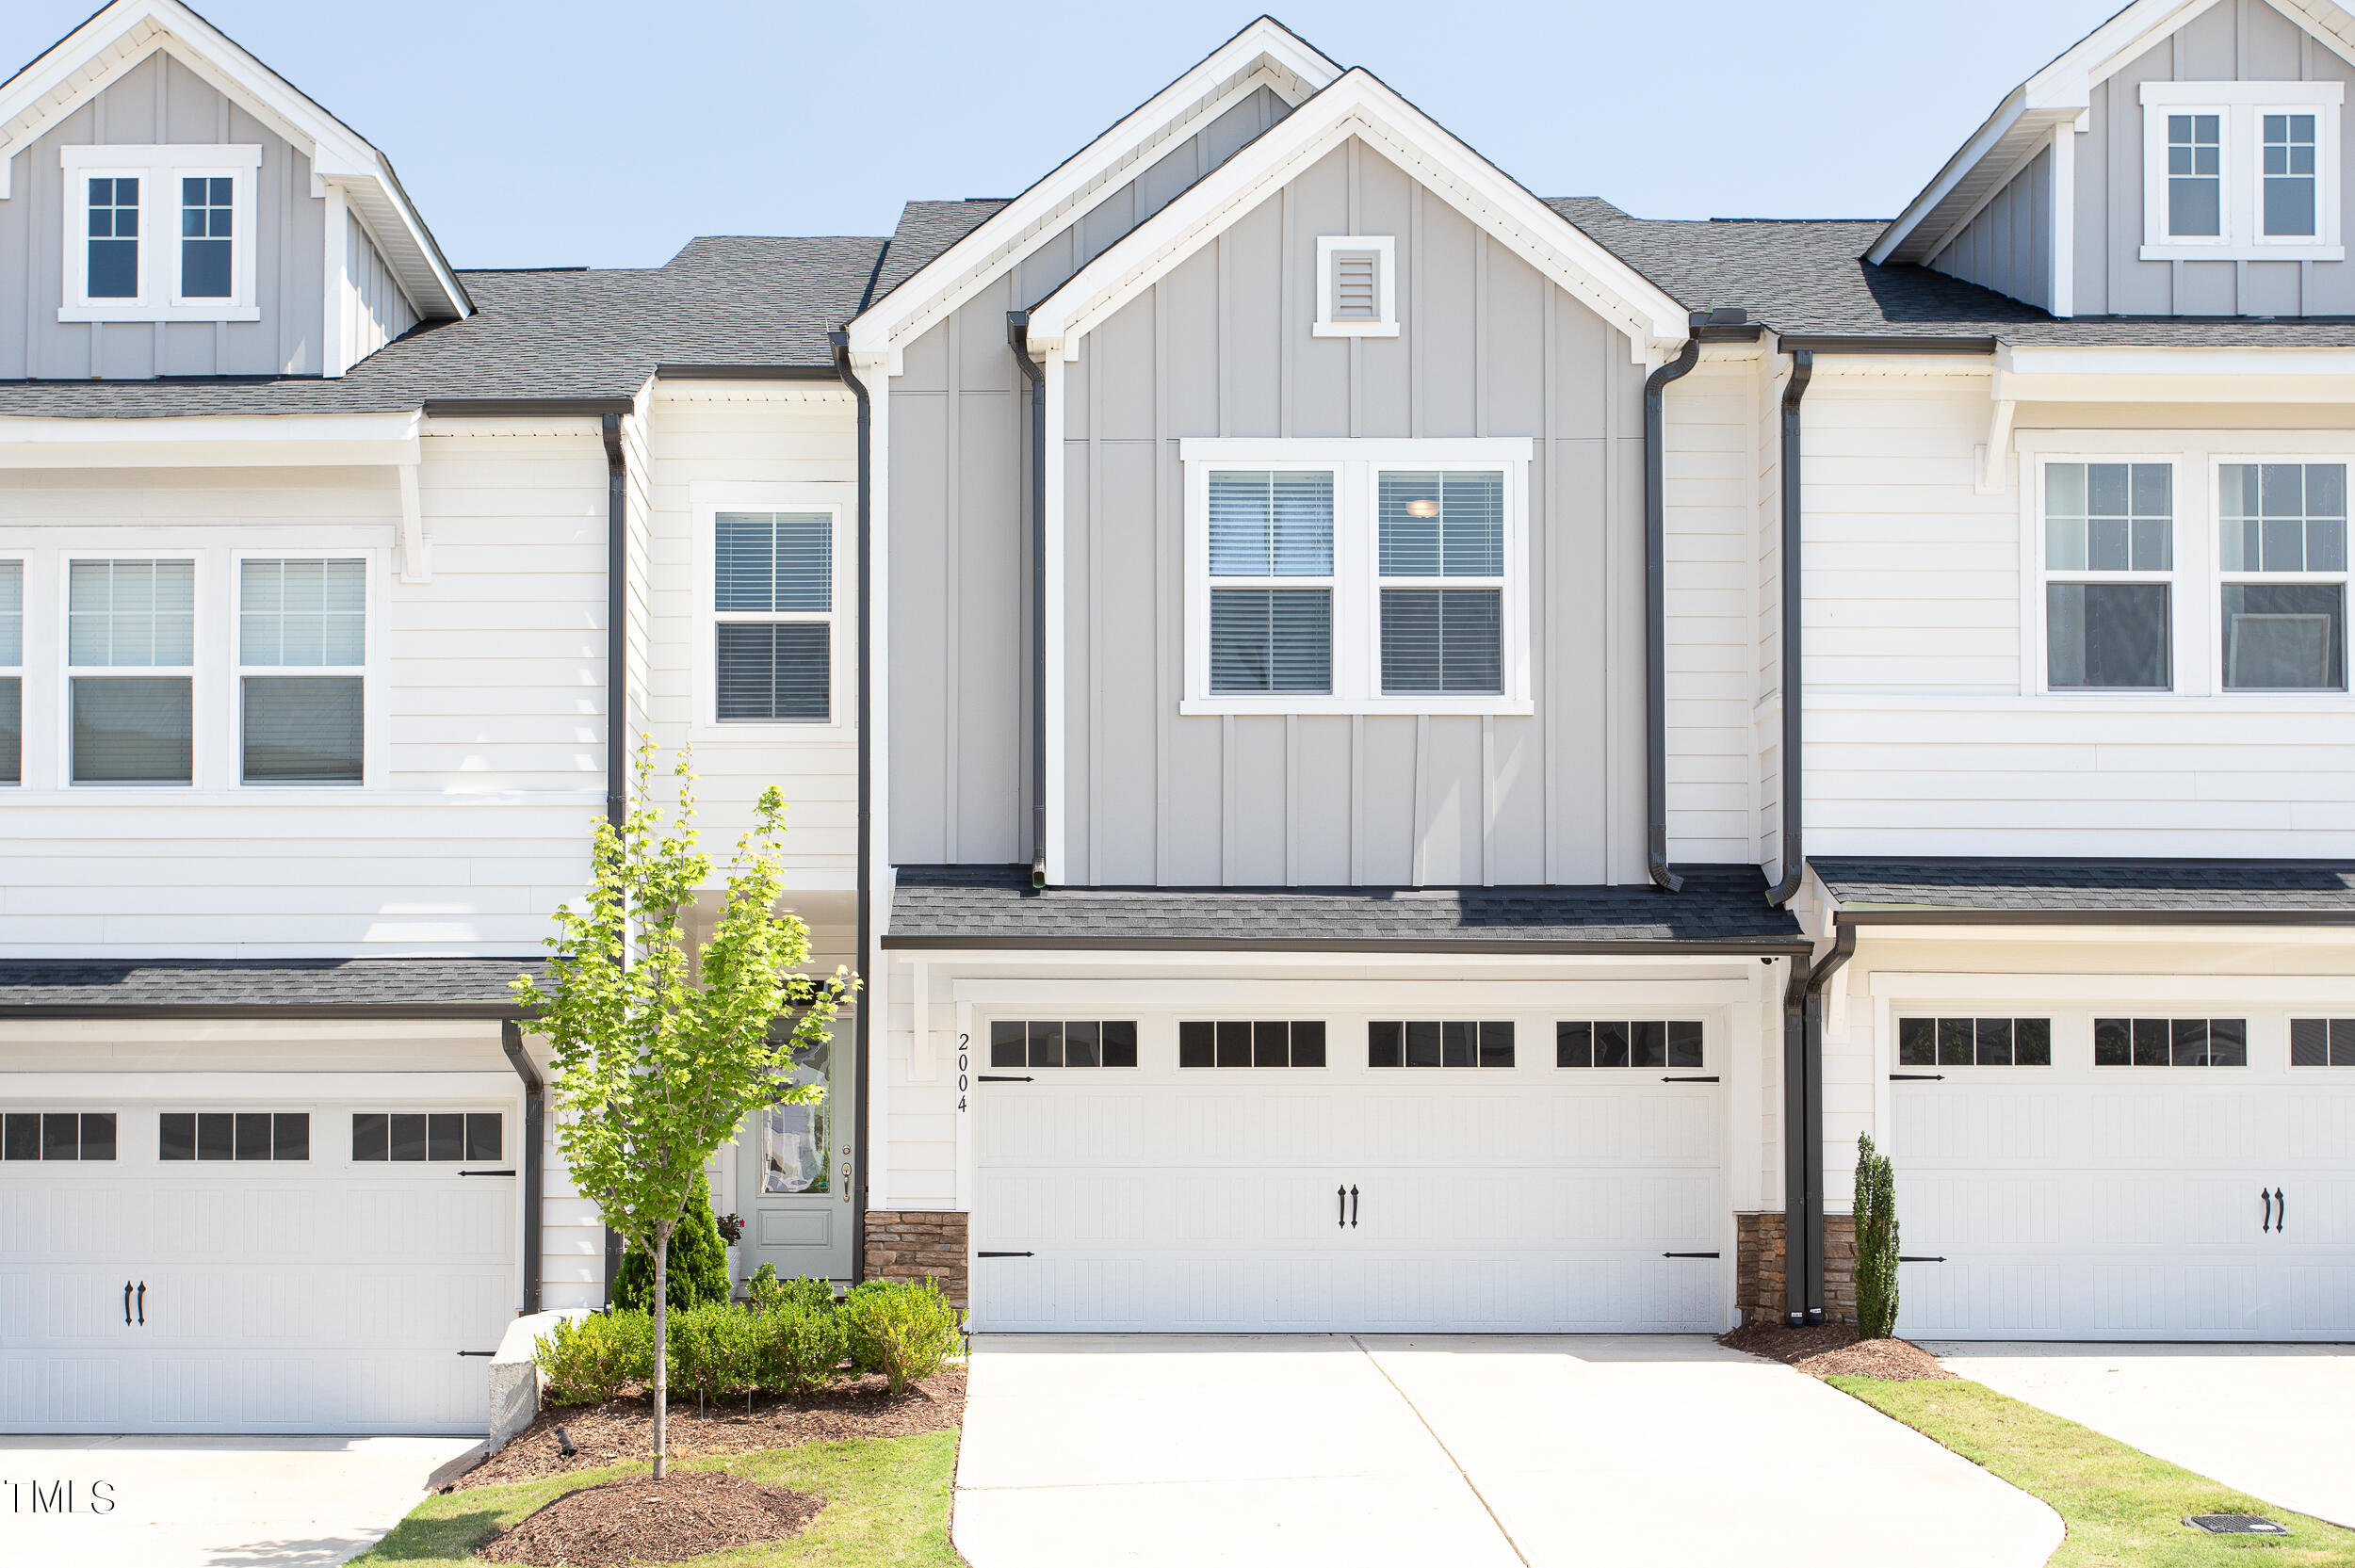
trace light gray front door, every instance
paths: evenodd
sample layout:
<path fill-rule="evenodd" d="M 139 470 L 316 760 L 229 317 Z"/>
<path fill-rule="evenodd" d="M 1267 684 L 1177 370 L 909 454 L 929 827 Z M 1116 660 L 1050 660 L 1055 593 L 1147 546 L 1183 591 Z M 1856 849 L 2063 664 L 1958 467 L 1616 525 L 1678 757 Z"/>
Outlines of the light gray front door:
<path fill-rule="evenodd" d="M 854 1124 L 852 1062 L 853 1018 L 847 1010 L 837 1018 L 834 1039 L 796 1054 L 789 1082 L 825 1084 L 826 1099 L 816 1105 L 773 1105 L 753 1114 L 739 1140 L 739 1189 L 746 1226 L 741 1245 L 741 1269 L 748 1279 L 766 1262 L 783 1278 L 805 1275 L 840 1281 L 852 1278 L 851 1136 Z"/>

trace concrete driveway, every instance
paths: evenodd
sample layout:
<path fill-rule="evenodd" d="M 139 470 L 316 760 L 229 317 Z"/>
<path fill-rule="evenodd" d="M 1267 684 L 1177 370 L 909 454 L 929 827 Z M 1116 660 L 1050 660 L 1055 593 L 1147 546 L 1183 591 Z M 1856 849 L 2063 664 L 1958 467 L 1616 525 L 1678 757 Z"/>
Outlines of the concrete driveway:
<path fill-rule="evenodd" d="M 1822 1382 L 1696 1337 L 983 1336 L 975 1344 L 955 1501 L 954 1540 L 974 1568 L 1097 1568 L 1109 1564 L 1273 1563 L 1358 1568 L 1565 1568 L 1571 1564 L 1725 1561 L 1812 1568 L 2033 1568 L 2060 1543 L 2061 1523 L 2046 1507 Z"/>
<path fill-rule="evenodd" d="M 0 1561 L 90 1568 L 317 1568 L 344 1562 L 373 1544 L 419 1501 L 435 1468 L 477 1445 L 471 1438 L 365 1437 L 0 1437 Z M 71 1501 L 72 1511 L 55 1511 L 58 1501 Z"/>
<path fill-rule="evenodd" d="M 2347 1461 L 2355 1451 L 2355 1347 L 2326 1345 L 1935 1343 L 1925 1345 L 1955 1372 L 2275 1504 L 2355 1528 L 2355 1473 Z"/>

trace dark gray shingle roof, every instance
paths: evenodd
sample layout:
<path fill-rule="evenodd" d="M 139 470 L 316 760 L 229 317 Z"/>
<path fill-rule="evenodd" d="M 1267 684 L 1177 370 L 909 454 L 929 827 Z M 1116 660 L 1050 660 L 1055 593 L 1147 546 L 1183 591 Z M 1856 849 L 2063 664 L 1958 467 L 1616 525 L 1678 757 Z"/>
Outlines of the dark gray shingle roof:
<path fill-rule="evenodd" d="M 874 238 L 755 238 L 719 236 L 695 239 L 661 268 L 462 273 L 479 311 L 466 320 L 421 326 L 332 380 L 316 378 L 0 381 L 0 414 L 131 418 L 229 414 L 407 412 L 442 399 L 629 399 L 663 364 L 789 366 L 826 371 L 833 362 L 826 335 L 855 315 L 884 242 Z"/>
<path fill-rule="evenodd" d="M 396 1009 L 420 1015 L 495 1016 L 516 1012 L 507 986 L 519 973 L 545 974 L 544 959 L 405 958 L 398 959 L 114 960 L 91 959 L 0 962 L 0 1013 L 60 1009 L 198 1012 Z"/>
<path fill-rule="evenodd" d="M 1916 265 L 1873 266 L 1861 258 L 1887 225 L 1885 220 L 1656 220 L 1636 218 L 1600 198 L 1559 198 L 1547 203 L 1690 310 L 1738 305 L 1780 334 L 1945 338 L 1989 337 L 2019 345 L 2355 347 L 2355 321 L 2341 319 L 2167 318 L 2084 316 L 2062 321 L 2031 305 Z"/>
<path fill-rule="evenodd" d="M 880 300 L 1009 203 L 1006 199 L 973 199 L 958 202 L 930 201 L 906 202 L 869 300 Z"/>
<path fill-rule="evenodd" d="M 2355 861 L 1920 857 L 1906 858 L 1810 857 L 1815 873 L 1845 911 L 1875 912 L 2054 914 L 2117 913 L 2214 914 L 2221 919 L 2296 919 L 2304 914 L 2355 919 Z"/>
<path fill-rule="evenodd" d="M 901 866 L 885 946 L 1256 948 L 1283 947 L 1380 951 L 1412 949 L 1594 949 L 1665 946 L 1730 947 L 1736 950 L 1806 946 L 1795 917 L 1765 905 L 1763 877 L 1748 865 L 1684 867 L 1685 891 L 1672 896 L 1648 887 L 1053 889 L 1034 892 L 1027 866 Z"/>

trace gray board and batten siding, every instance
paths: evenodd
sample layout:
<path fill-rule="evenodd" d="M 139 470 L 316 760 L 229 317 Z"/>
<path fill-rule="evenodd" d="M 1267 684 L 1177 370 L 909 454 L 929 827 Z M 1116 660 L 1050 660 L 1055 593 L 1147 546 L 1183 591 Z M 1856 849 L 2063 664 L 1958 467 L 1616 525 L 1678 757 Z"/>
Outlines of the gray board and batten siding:
<path fill-rule="evenodd" d="M 1080 885 L 1506 885 L 1643 881 L 1644 741 L 1641 374 L 1622 335 L 1379 154 L 1352 139 L 1267 198 L 1088 335 L 1064 379 L 1064 881 Z M 1530 490 L 1532 716 L 1179 715 L 1183 675 L 1183 437 L 1535 437 Z M 1026 666 L 1020 408 L 1001 316 L 983 313 L 909 352 L 907 383 L 997 391 L 994 418 L 946 419 L 893 402 L 893 860 L 972 864 L 1023 860 L 1020 719 Z M 1316 238 L 1344 233 L 1396 236 L 1397 338 L 1315 337 Z M 965 477 L 953 520 L 912 509 L 902 480 L 943 470 Z"/>
<path fill-rule="evenodd" d="M 164 49 L 155 51 L 20 152 L 13 160 L 9 198 L 0 201 L 0 379 L 146 379 L 150 377 L 317 375 L 321 370 L 327 202 L 311 194 L 310 159 Z M 261 149 L 255 207 L 255 299 L 261 317 L 255 321 L 59 322 L 64 285 L 62 232 L 67 203 L 60 150 L 73 145 L 258 145 Z M 380 294 L 361 308 L 377 318 L 380 331 L 414 321 L 405 303 L 384 299 Z M 364 287 L 381 267 L 361 275 Z"/>
<path fill-rule="evenodd" d="M 2091 89 L 2084 133 L 2062 127 L 2058 147 L 2075 160 L 2072 313 L 2077 315 L 2355 315 L 2355 262 L 2281 260 L 2142 260 L 2145 231 L 2144 113 L 2139 91 L 2144 82 L 2355 82 L 2355 66 L 2264 0 L 2221 0 Z M 2022 170 L 1930 264 L 1938 269 L 2038 305 L 2050 305 L 2041 279 L 2050 275 L 2050 161 L 2040 157 Z M 2341 111 L 2337 166 L 2343 211 L 2355 157 L 2355 113 Z"/>
<path fill-rule="evenodd" d="M 1261 87 L 1116 188 L 905 349 L 902 373 L 890 381 L 888 500 L 890 522 L 889 858 L 902 864 L 999 864 L 1030 860 L 1029 446 L 1025 385 L 1008 340 L 1007 313 L 1034 303 L 1290 111 L 1282 98 Z"/>

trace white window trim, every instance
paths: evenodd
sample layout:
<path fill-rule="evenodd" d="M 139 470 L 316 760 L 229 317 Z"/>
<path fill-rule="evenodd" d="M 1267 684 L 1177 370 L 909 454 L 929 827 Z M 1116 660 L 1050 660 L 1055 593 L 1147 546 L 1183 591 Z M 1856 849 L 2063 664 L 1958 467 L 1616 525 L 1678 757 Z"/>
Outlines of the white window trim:
<path fill-rule="evenodd" d="M 280 797 L 291 791 L 313 789 L 341 794 L 380 785 L 385 781 L 383 744 L 386 681 L 381 671 L 383 585 L 390 573 L 384 552 L 374 549 L 282 546 L 231 551 L 226 576 L 229 688 L 226 693 L 230 728 L 225 741 L 230 784 L 240 790 L 251 789 Z M 246 665 L 242 646 L 242 568 L 248 559 L 274 561 L 300 559 L 359 560 L 365 571 L 363 661 L 358 665 Z M 357 783 L 274 782 L 249 783 L 244 777 L 244 684 L 246 677 L 356 677 L 363 681 L 363 735 L 362 777 Z"/>
<path fill-rule="evenodd" d="M 61 210 L 63 265 L 59 322 L 254 321 L 261 319 L 256 293 L 259 145 L 75 145 L 59 150 L 65 184 Z M 233 177 L 232 295 L 226 299 L 186 299 L 180 295 L 180 213 L 177 183 L 182 176 Z M 129 176 L 140 179 L 138 296 L 133 299 L 91 299 L 88 294 L 88 179 L 105 176 Z"/>
<path fill-rule="evenodd" d="M 18 569 L 20 585 L 20 644 L 17 662 L 0 662 L 0 680 L 14 679 L 18 682 L 19 701 L 18 725 L 19 740 L 19 770 L 16 784 L 0 781 L 0 790 L 21 789 L 30 773 L 31 676 L 29 667 L 35 621 L 33 600 L 35 590 L 34 565 L 28 554 L 0 551 L 0 567 L 13 565 Z"/>
<path fill-rule="evenodd" d="M 2199 466 L 2179 453 L 2139 451 L 2092 454 L 2056 451 L 2037 454 L 2027 468 L 2034 525 L 2028 530 L 2033 553 L 2032 589 L 2022 613 L 2033 629 L 2036 659 L 2028 676 L 2032 692 L 2057 699 L 2137 700 L 2181 696 L 2187 690 L 2186 671 L 2201 667 L 2196 659 L 2187 663 L 2186 622 L 2198 617 L 2186 611 L 2186 597 L 2199 575 L 2186 544 L 2197 547 L 2197 536 L 2187 541 L 2184 524 L 2186 476 Z M 2048 466 L 2076 462 L 2164 464 L 2171 468 L 2172 514 L 2169 566 L 2165 572 L 2049 568 L 2045 504 Z M 2049 683 L 2049 639 L 2046 622 L 2047 585 L 2054 583 L 2123 583 L 2166 585 L 2169 591 L 2168 687 L 2149 688 L 2052 687 Z"/>
<path fill-rule="evenodd" d="M 2301 702 L 2345 700 L 2355 690 L 2355 669 L 2344 670 L 2347 684 L 2341 688 L 2228 688 L 2225 683 L 2222 589 L 2231 585 L 2337 585 L 2341 587 L 2343 614 L 2355 622 L 2355 606 L 2347 605 L 2346 596 L 2355 586 L 2355 574 L 2346 569 L 2321 572 L 2270 573 L 2246 570 L 2227 571 L 2222 564 L 2221 469 L 2228 464 L 2299 463 L 2340 463 L 2346 466 L 2349 482 L 2355 482 L 2355 455 L 2344 453 L 2286 452 L 2219 447 L 2207 456 L 2208 493 L 2215 516 L 2209 558 L 2214 574 L 2210 590 L 2217 602 L 2209 608 L 2216 627 L 2208 647 L 2209 676 L 2214 692 L 2235 699 Z"/>
<path fill-rule="evenodd" d="M 2150 431 L 2030 431 L 2016 436 L 2021 457 L 2020 695 L 2037 701 L 2129 711 L 2148 709 L 2180 712 L 2296 710 L 2321 718 L 2355 712 L 2355 690 L 2230 690 L 2222 686 L 2220 469 L 2225 462 L 2346 462 L 2355 484 L 2355 433 L 2316 431 L 2184 431 L 2172 450 L 2153 449 Z M 2050 462 L 2168 462 L 2174 467 L 2174 525 L 2172 585 L 2172 690 L 2049 688 L 2044 616 L 2047 581 L 2098 580 L 2101 574 L 2046 570 L 2043 467 Z M 2340 580 L 2336 574 L 2281 574 L 2267 580 Z M 2161 574 L 2124 574 L 2116 575 L 2158 581 Z M 2355 572 L 2346 578 L 2355 593 Z"/>
<path fill-rule="evenodd" d="M 1317 303 L 1313 337 L 1397 337 L 1400 333 L 1396 306 L 1395 264 L 1395 237 L 1388 235 L 1324 235 L 1317 238 Z M 1333 257 L 1338 251 L 1375 251 L 1377 258 L 1379 315 L 1374 320 L 1333 320 Z"/>
<path fill-rule="evenodd" d="M 698 747 L 738 745 L 774 746 L 781 732 L 798 736 L 849 738 L 855 723 L 856 618 L 852 599 L 855 592 L 854 485 L 836 481 L 757 484 L 735 484 L 697 481 L 689 486 L 695 564 L 691 738 Z M 825 621 L 830 624 L 828 719 L 718 720 L 717 712 L 716 651 L 716 515 L 721 511 L 825 512 L 830 515 L 833 574 L 829 611 L 751 615 L 742 619 Z"/>
<path fill-rule="evenodd" d="M 1534 444 L 1529 437 L 1416 440 L 1372 439 L 1185 438 L 1178 443 L 1185 472 L 1186 639 L 1180 715 L 1325 714 L 1525 715 L 1532 712 L 1529 615 L 1528 473 Z M 1478 695 L 1382 694 L 1379 684 L 1379 594 L 1374 477 L 1382 469 L 1503 470 L 1505 476 L 1501 693 Z M 1325 470 L 1335 474 L 1332 689 L 1330 693 L 1214 694 L 1210 688 L 1208 477 L 1211 469 L 1239 467 L 1287 471 Z M 1460 584 L 1480 587 L 1492 578 Z"/>
<path fill-rule="evenodd" d="M 220 616 L 207 611 L 219 574 L 217 552 L 191 548 L 171 549 L 108 542 L 87 547 L 58 551 L 54 583 L 56 657 L 57 777 L 61 786 L 75 792 L 128 792 L 141 795 L 203 788 L 222 752 L 207 722 L 217 702 L 220 677 L 218 663 L 206 657 L 219 637 Z M 122 560 L 190 561 L 193 566 L 191 662 L 177 666 L 76 665 L 71 661 L 71 582 L 74 564 Z M 73 685 L 76 678 L 185 678 L 190 682 L 191 764 L 187 781 L 133 782 L 75 780 L 73 751 Z"/>
<path fill-rule="evenodd" d="M 2295 82 L 2145 82 L 2139 89 L 2143 109 L 2144 235 L 2139 254 L 2142 260 L 2345 260 L 2341 228 L 2339 123 L 2345 88 L 2336 81 Z M 2316 117 L 2317 234 L 2313 236 L 2266 237 L 2261 228 L 2263 140 L 2259 116 L 2266 112 L 2313 112 Z M 2221 234 L 2214 238 L 2176 236 L 2167 233 L 2167 120 L 2169 113 L 2213 113 L 2220 117 Z"/>

